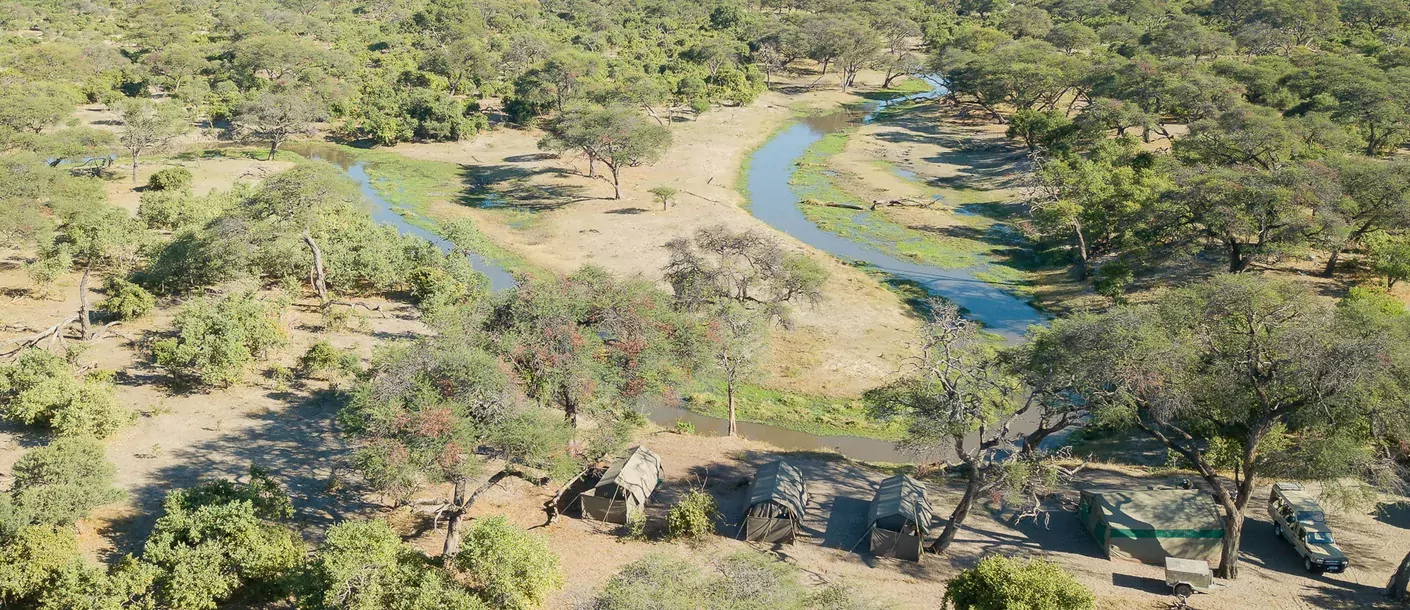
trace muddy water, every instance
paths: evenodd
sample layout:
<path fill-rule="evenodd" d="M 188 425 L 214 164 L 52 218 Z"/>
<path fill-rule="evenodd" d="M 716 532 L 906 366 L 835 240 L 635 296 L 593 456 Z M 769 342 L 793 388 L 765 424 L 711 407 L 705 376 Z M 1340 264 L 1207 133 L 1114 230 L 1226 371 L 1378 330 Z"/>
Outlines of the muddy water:
<path fill-rule="evenodd" d="M 357 159 L 355 155 L 336 147 L 308 142 L 296 142 L 284 145 L 282 149 L 312 159 L 327 161 L 343 169 L 349 177 L 357 182 L 364 196 L 372 206 L 372 217 L 376 222 L 392 225 L 403 235 L 412 235 L 425 239 L 444 251 L 449 252 L 454 245 L 434 232 L 407 220 L 407 216 L 416 217 L 415 211 L 396 207 L 380 195 L 366 172 L 365 163 Z M 489 277 L 492 290 L 497 291 L 513 288 L 517 283 L 508 271 L 471 252 L 469 256 L 473 268 Z"/>
<path fill-rule="evenodd" d="M 814 247 L 846 260 L 866 263 L 897 277 L 917 282 L 933 294 L 946 298 L 966 310 L 968 316 L 981 322 L 987 330 L 1000 334 L 1010 341 L 1018 340 L 1030 325 L 1044 323 L 1046 317 L 1025 301 L 977 278 L 976 274 L 986 270 L 983 265 L 964 269 L 947 269 L 923 265 L 893 257 L 868 244 L 824 231 L 807 219 L 799 208 L 800 199 L 790 184 L 800 159 L 810 147 L 827 133 L 855 125 L 857 121 L 868 122 L 889 105 L 905 101 L 933 98 L 944 94 L 944 87 L 931 81 L 933 88 L 929 91 L 882 102 L 860 117 L 845 110 L 820 117 L 805 119 L 782 131 L 758 149 L 751 159 L 747 181 L 748 194 L 754 215 L 776 228 Z"/>

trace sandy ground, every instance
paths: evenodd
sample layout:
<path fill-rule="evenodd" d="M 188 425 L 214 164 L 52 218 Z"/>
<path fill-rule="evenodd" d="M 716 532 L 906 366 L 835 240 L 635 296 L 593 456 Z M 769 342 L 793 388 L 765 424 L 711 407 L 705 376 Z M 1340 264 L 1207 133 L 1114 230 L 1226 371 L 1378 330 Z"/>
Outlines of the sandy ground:
<path fill-rule="evenodd" d="M 441 201 L 430 210 L 436 216 L 473 218 L 490 239 L 537 266 L 567 273 L 586 263 L 597 264 L 621 274 L 637 274 L 657 280 L 667 259 L 664 243 L 705 226 L 722 223 L 734 229 L 772 232 L 789 247 L 811 253 L 832 275 L 824 290 L 826 302 L 798 310 L 796 330 L 779 334 L 768 386 L 830 396 L 855 395 L 892 375 L 917 324 L 898 297 L 864 274 L 771 229 L 746 211 L 734 185 L 745 155 L 791 118 L 793 106 L 828 108 L 859 98 L 832 88 L 794 94 L 768 92 L 748 108 L 716 108 L 694 120 L 679 120 L 672 126 L 675 144 L 659 163 L 623 171 L 623 200 L 611 200 L 612 186 L 604 180 L 588 178 L 585 160 L 546 156 L 535 146 L 540 133 L 502 129 L 463 143 L 403 144 L 389 150 L 411 157 L 464 164 L 472 180 L 503 195 L 519 212 L 478 209 Z M 680 190 L 674 205 L 663 211 L 646 190 L 665 185 Z M 880 80 L 876 75 L 862 75 L 864 84 Z M 798 79 L 804 85 L 816 77 Z"/>

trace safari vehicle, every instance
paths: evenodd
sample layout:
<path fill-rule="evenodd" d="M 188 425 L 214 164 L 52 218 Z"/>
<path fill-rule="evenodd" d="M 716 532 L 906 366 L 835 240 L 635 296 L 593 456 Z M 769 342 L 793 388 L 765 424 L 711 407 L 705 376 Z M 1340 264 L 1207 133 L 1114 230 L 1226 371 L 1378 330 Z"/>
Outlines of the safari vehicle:
<path fill-rule="evenodd" d="M 1314 573 L 1329 572 L 1338 573 L 1344 571 L 1349 563 L 1347 557 L 1336 544 L 1331 531 L 1326 522 L 1325 513 L 1316 500 L 1297 483 L 1278 482 L 1274 484 L 1270 496 L 1268 511 L 1274 525 L 1275 534 L 1289 541 L 1303 560 L 1304 569 Z"/>

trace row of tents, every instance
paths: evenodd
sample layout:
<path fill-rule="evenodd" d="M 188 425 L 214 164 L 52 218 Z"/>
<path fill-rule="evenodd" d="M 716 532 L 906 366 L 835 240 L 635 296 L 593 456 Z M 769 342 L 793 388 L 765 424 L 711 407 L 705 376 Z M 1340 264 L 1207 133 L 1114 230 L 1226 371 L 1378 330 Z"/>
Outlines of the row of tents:
<path fill-rule="evenodd" d="M 746 515 L 741 526 L 741 536 L 747 540 L 768 543 L 793 544 L 799 536 L 810 498 L 802 472 L 782 459 L 762 465 L 749 485 Z M 923 553 L 923 545 L 933 516 L 925 485 L 907 475 L 898 475 L 882 481 L 871 503 L 868 515 L 870 547 L 872 554 L 918 561 Z M 582 513 L 586 517 L 606 522 L 624 524 L 635 514 L 644 511 L 647 501 L 664 476 L 660 458 L 644 447 L 637 447 L 611 465 L 594 486 L 579 496 Z"/>
<path fill-rule="evenodd" d="M 1080 495 L 1078 517 L 1109 558 L 1128 558 L 1159 565 L 1168 557 L 1205 560 L 1217 566 L 1224 535 L 1224 520 L 1212 498 L 1198 490 L 1170 489 L 1139 490 L 1083 490 Z M 933 514 L 924 483 L 903 474 L 882 480 L 869 507 L 867 540 L 872 554 L 917 561 L 922 557 Z M 797 540 L 810 498 L 802 472 L 782 459 L 761 465 L 748 490 L 748 505 L 741 529 L 742 538 L 757 542 L 791 544 Z M 580 495 L 581 508 L 585 517 L 625 525 L 631 515 L 641 513 L 664 475 L 660 457 L 644 447 L 637 447 L 610 466 L 595 486 Z"/>

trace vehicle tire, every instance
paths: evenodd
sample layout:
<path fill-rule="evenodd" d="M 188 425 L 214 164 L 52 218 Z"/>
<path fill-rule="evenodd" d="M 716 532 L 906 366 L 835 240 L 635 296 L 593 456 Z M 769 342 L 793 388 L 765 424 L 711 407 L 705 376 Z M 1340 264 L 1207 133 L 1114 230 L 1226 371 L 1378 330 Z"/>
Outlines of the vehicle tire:
<path fill-rule="evenodd" d="M 1275 522 L 1273 529 L 1276 537 L 1282 538 L 1282 530 L 1281 525 Z"/>
<path fill-rule="evenodd" d="M 1194 588 L 1188 583 L 1180 583 L 1174 586 L 1173 591 L 1176 597 L 1182 600 L 1189 598 L 1194 594 Z"/>
<path fill-rule="evenodd" d="M 1303 562 L 1304 567 L 1308 572 L 1316 574 L 1321 572 L 1320 568 L 1312 563 L 1311 559 L 1305 556 Z"/>

